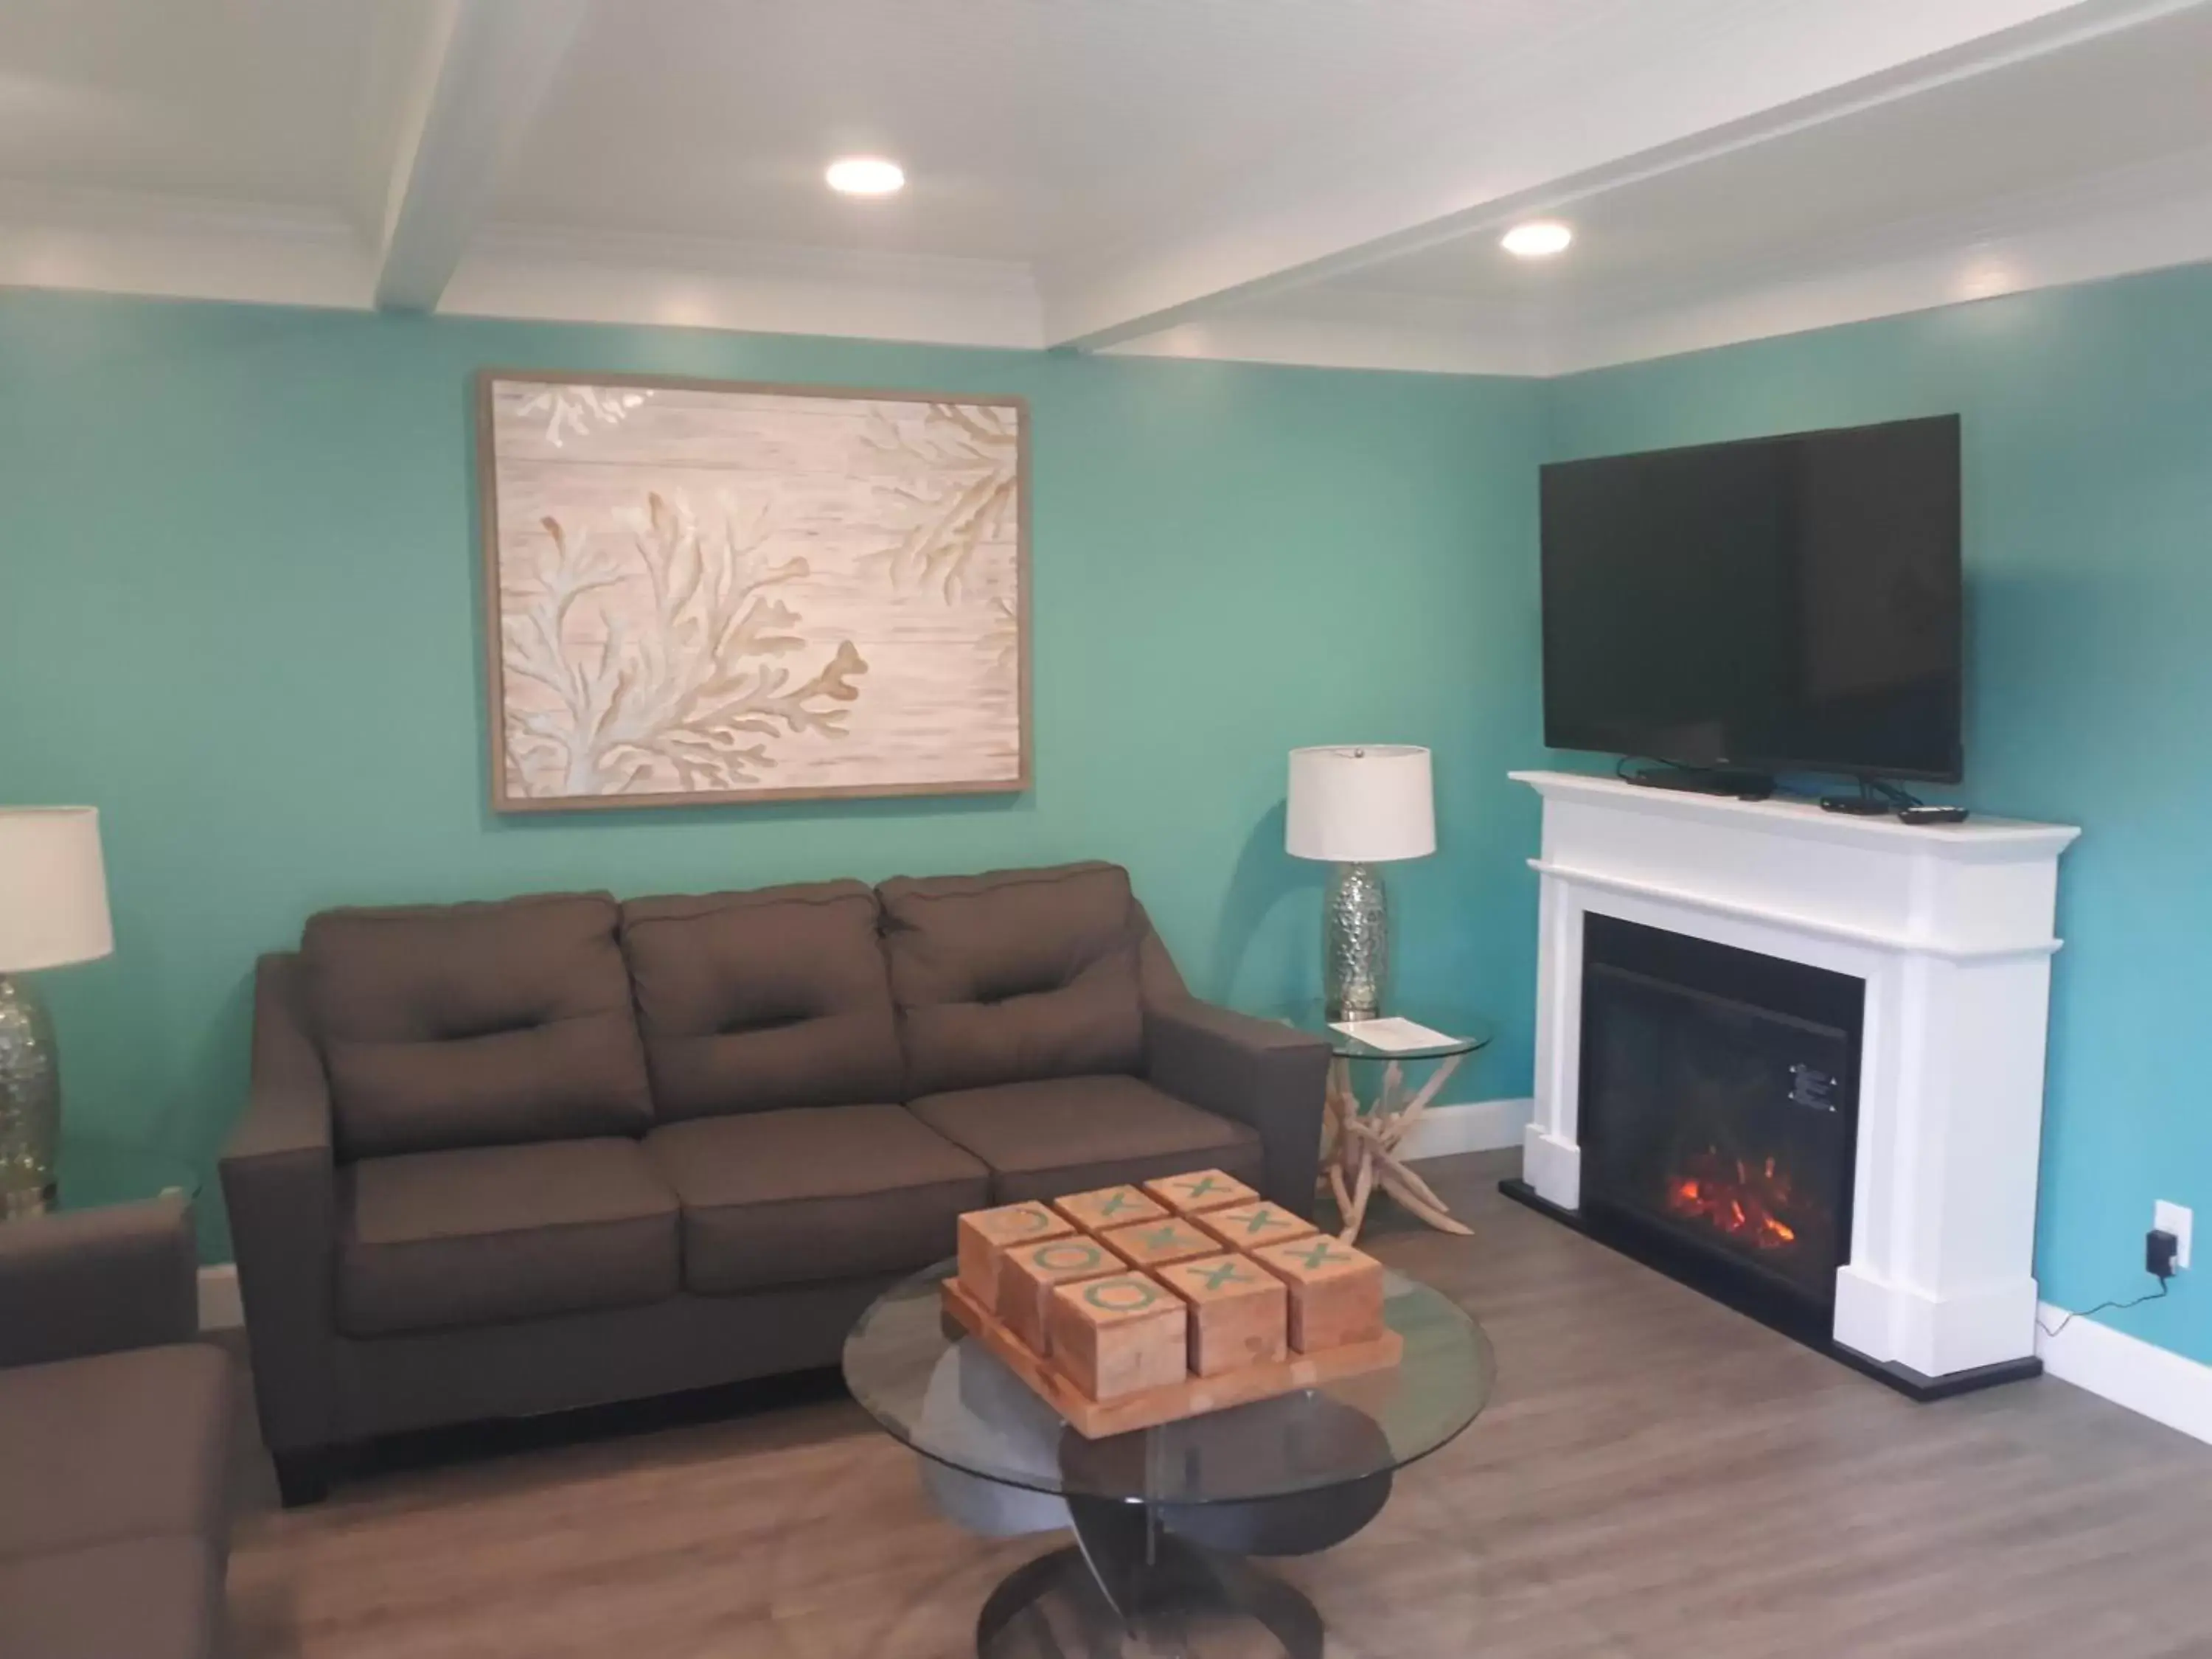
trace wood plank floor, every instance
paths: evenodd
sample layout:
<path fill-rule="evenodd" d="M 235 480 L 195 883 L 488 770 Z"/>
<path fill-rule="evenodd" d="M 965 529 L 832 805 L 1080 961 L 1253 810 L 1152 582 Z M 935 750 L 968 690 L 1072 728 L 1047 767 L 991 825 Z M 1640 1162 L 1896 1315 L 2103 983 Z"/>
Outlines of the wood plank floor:
<path fill-rule="evenodd" d="M 1462 1440 L 1402 1475 L 1391 1504 L 1370 1528 L 1332 1553 L 1280 1565 L 1322 1608 L 1344 1659 L 1596 1656 L 1676 1659 L 1914 1656 L 2161 1659 L 2212 1656 L 2212 1449 L 2050 1379 L 1921 1407 L 1495 1194 L 1511 1155 L 1475 1155 L 1425 1166 L 1475 1231 L 1454 1239 L 1387 1220 L 1368 1239 L 1385 1259 L 1459 1298 L 1491 1331 L 1501 1368 L 1493 1405 Z M 971 1653 L 975 1613 L 1000 1577 L 1064 1535 L 981 1541 L 935 1516 L 921 1492 L 912 1460 L 842 1401 L 658 1434 L 376 1477 L 303 1512 L 276 1511 L 258 1455 L 230 1579 L 236 1646 L 245 1659 L 568 1659 L 568 1655 L 647 1659 L 927 1659 Z"/>

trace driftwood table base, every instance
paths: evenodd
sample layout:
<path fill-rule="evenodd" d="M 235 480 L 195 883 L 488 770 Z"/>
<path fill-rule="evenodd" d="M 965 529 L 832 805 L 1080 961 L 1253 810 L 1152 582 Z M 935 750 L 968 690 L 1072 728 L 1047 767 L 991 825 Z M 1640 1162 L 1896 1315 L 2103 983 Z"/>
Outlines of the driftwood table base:
<path fill-rule="evenodd" d="M 1462 1055 L 1442 1057 L 1431 1076 L 1408 1097 L 1402 1067 L 1397 1060 L 1386 1064 L 1380 1093 L 1371 1105 L 1363 1109 L 1352 1084 L 1350 1060 L 1340 1056 L 1332 1061 L 1326 1099 L 1323 1131 L 1322 1189 L 1334 1197 L 1344 1220 L 1340 1237 L 1346 1243 L 1356 1242 L 1372 1196 L 1378 1187 L 1428 1225 L 1448 1233 L 1467 1235 L 1470 1230 L 1451 1215 L 1442 1200 L 1409 1166 L 1401 1151 L 1414 1125 L 1460 1064 Z"/>

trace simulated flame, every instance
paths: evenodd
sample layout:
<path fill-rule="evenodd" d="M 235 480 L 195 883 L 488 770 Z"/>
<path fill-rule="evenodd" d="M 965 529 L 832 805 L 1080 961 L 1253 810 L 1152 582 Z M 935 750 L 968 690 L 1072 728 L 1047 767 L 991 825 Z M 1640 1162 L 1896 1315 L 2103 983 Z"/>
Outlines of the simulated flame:
<path fill-rule="evenodd" d="M 1675 1217 L 1701 1221 L 1725 1236 L 1761 1250 L 1782 1249 L 1796 1243 L 1796 1231 L 1781 1218 L 1780 1212 L 1792 1208 L 1796 1197 L 1788 1171 L 1778 1170 L 1775 1159 L 1770 1157 L 1760 1165 L 1741 1158 L 1726 1158 L 1716 1149 L 1710 1148 L 1686 1159 L 1680 1173 L 1668 1178 L 1665 1206 Z"/>

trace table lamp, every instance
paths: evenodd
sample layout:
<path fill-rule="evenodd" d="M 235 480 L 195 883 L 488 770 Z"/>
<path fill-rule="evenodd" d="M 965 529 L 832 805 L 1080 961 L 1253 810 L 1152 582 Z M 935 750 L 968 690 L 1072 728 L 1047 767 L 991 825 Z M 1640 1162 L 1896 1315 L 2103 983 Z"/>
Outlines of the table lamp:
<path fill-rule="evenodd" d="M 1389 939 L 1386 893 L 1378 863 L 1429 855 L 1436 850 L 1431 755 L 1426 748 L 1406 745 L 1301 747 L 1290 752 L 1285 846 L 1291 855 L 1334 863 L 1322 916 L 1323 994 L 1331 1020 L 1370 1018 L 1380 1015 L 1388 988 Z"/>
<path fill-rule="evenodd" d="M 43 1001 L 23 974 L 106 957 L 113 948 L 96 812 L 91 807 L 0 809 L 0 1220 L 44 1212 L 55 1200 L 60 1112 L 58 1063 L 52 1023 Z"/>

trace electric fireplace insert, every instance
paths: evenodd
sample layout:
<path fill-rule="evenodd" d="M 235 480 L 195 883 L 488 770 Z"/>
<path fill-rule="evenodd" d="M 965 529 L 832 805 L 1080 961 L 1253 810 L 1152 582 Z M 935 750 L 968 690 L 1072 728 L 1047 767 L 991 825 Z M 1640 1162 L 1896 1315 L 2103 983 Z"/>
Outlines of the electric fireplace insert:
<path fill-rule="evenodd" d="M 1836 1270 L 1849 1258 L 1864 981 L 1855 977 L 1601 915 L 1584 917 L 1579 1124 L 1583 1215 L 1634 1253 L 1760 1318 L 1810 1337 L 1825 1335 L 1832 1320 Z"/>

